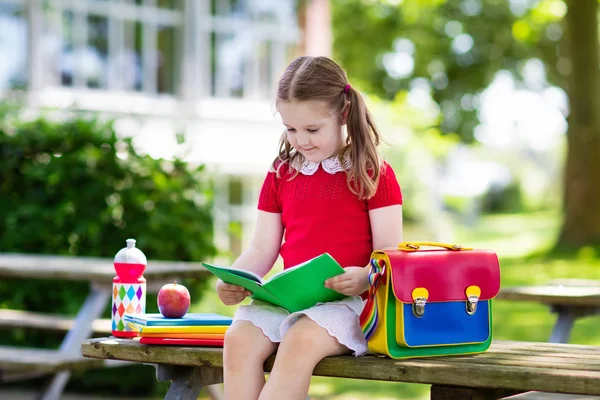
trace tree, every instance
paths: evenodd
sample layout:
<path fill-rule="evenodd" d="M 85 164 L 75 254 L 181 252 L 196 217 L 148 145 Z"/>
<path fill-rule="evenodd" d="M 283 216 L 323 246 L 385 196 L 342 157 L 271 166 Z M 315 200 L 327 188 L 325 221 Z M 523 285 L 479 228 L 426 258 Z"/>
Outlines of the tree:
<path fill-rule="evenodd" d="M 504 0 L 407 0 L 401 1 L 333 0 L 334 56 L 347 68 L 351 80 L 364 90 L 386 99 L 393 99 L 420 79 L 426 79 L 432 88 L 432 96 L 439 106 L 443 117 L 439 127 L 443 133 L 457 133 L 464 142 L 474 141 L 474 127 L 479 123 L 477 113 L 478 97 L 500 70 L 509 71 L 518 83 L 523 76 L 523 67 L 531 58 L 543 61 L 548 82 L 564 89 L 569 94 L 570 104 L 568 150 L 564 179 L 564 225 L 556 247 L 576 247 L 600 244 L 600 141 L 600 83 L 598 57 L 598 0 L 541 0 L 511 2 Z M 402 68 L 394 70 L 396 60 Z"/>
<path fill-rule="evenodd" d="M 568 148 L 564 178 L 564 222 L 557 246 L 561 248 L 570 248 L 588 245 L 600 246 L 600 72 L 598 32 L 598 0 L 569 0 L 567 14 L 565 18 L 567 46 L 573 72 L 568 75 L 567 91 L 569 95 L 570 106 L 569 129 L 567 137 Z"/>
<path fill-rule="evenodd" d="M 520 12 L 511 8 L 507 0 L 407 0 L 401 1 L 333 0 L 334 55 L 347 69 L 351 77 L 362 89 L 386 99 L 393 99 L 399 92 L 409 89 L 416 79 L 425 79 L 431 83 L 433 99 L 439 104 L 443 117 L 440 128 L 445 133 L 458 133 L 465 142 L 472 142 L 474 129 L 478 122 L 477 107 L 478 97 L 500 70 L 508 70 L 519 80 L 526 60 L 537 58 L 545 60 L 549 76 L 553 82 L 561 79 L 561 74 L 556 72 L 557 48 L 560 35 L 546 35 L 546 30 L 559 19 L 544 9 L 543 5 Z M 405 68 L 414 62 L 413 69 L 393 69 L 400 64 Z"/>

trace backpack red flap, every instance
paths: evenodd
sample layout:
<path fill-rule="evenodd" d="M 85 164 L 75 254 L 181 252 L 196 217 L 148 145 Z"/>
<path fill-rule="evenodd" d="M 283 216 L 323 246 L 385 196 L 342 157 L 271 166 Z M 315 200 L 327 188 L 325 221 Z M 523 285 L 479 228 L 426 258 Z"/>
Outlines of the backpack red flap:
<path fill-rule="evenodd" d="M 384 252 L 389 259 L 391 270 L 392 287 L 396 298 L 405 303 L 413 303 L 412 291 L 416 288 L 426 288 L 429 294 L 427 302 L 465 301 L 466 297 L 466 289 L 471 286 L 480 287 L 481 293 L 478 300 L 488 300 L 496 296 L 500 288 L 500 270 L 497 256 L 493 251 L 483 250 L 463 249 L 459 246 L 455 246 L 456 250 L 420 250 L 416 251 L 388 250 Z"/>

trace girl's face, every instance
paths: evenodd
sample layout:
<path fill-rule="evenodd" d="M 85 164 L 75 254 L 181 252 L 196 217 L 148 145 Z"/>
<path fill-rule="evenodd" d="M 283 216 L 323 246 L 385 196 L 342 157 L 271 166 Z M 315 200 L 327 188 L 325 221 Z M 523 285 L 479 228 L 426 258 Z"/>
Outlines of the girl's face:
<path fill-rule="evenodd" d="M 339 151 L 343 146 L 344 140 L 341 122 L 338 116 L 331 112 L 327 104 L 321 101 L 293 101 L 289 102 L 279 102 L 278 107 L 283 122 L 287 130 L 287 138 L 291 145 L 304 156 L 307 160 L 315 162 L 320 162 L 330 157 Z"/>

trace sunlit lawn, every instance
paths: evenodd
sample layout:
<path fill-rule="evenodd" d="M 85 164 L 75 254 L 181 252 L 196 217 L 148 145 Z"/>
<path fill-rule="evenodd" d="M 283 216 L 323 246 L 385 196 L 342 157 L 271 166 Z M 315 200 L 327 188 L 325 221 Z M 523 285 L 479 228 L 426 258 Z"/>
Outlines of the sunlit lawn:
<path fill-rule="evenodd" d="M 559 227 L 558 215 L 551 212 L 530 214 L 484 216 L 475 227 L 460 226 L 455 228 L 455 242 L 479 248 L 493 249 L 499 255 L 501 263 L 501 284 L 505 287 L 527 284 L 542 283 L 558 278 L 573 278 L 600 279 L 600 259 L 591 252 L 583 250 L 578 257 L 567 260 L 552 259 L 548 260 L 532 255 L 543 253 L 552 243 Z M 315 400 L 404 399 L 416 400 L 428 399 L 428 385 L 422 385 L 314 377 L 311 386 L 310 397 Z M 527 341 L 547 341 L 556 317 L 545 306 L 534 303 L 521 303 L 506 301 L 496 301 L 494 311 L 494 338 Z M 600 317 L 588 317 L 577 322 L 571 336 L 571 343 L 600 345 Z M 218 304 L 214 295 L 205 295 L 204 299 L 194 306 L 194 311 L 215 311 L 231 315 L 235 309 Z M 422 240 L 427 238 L 412 236 L 410 226 L 406 231 L 406 240 Z"/>

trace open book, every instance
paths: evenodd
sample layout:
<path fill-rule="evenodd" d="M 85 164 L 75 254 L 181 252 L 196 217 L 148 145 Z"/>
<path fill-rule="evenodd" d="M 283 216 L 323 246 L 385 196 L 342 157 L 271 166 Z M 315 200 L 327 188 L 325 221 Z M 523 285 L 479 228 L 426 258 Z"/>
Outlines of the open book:
<path fill-rule="evenodd" d="M 225 282 L 241 286 L 252 292 L 251 298 L 264 301 L 286 309 L 291 312 L 299 311 L 311 307 L 320 302 L 327 302 L 342 299 L 346 296 L 324 286 L 324 281 L 345 271 L 327 252 L 321 255 L 295 266 L 284 270 L 276 274 L 266 281 L 253 272 L 239 269 L 215 266 L 207 263 L 202 263 L 209 271 Z"/>

